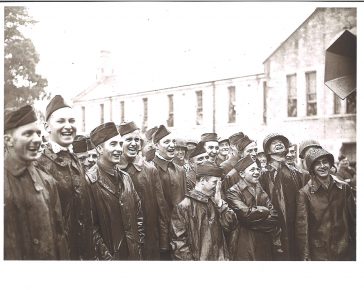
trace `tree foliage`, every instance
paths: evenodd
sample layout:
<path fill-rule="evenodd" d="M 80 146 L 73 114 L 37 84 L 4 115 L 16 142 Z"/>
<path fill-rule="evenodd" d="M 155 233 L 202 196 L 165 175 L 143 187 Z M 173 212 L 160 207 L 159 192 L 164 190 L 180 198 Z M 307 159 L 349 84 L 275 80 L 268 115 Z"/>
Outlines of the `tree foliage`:
<path fill-rule="evenodd" d="M 47 80 L 40 75 L 36 73 L 36 66 L 39 61 L 39 56 L 31 39 L 25 37 L 21 31 L 23 28 L 36 23 L 28 14 L 26 7 L 13 6 L 4 8 L 4 91 L 4 97 L 5 107 L 16 106 L 20 106 L 33 103 L 35 99 L 42 99 L 46 96 L 44 88 L 48 85 Z"/>

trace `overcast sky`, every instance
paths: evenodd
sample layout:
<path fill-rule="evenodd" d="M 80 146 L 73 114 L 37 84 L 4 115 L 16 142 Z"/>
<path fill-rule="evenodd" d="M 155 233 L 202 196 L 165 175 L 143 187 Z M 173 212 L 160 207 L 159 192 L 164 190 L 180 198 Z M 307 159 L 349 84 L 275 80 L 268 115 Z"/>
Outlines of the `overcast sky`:
<path fill-rule="evenodd" d="M 114 59 L 115 68 L 126 83 L 133 84 L 141 90 L 148 88 L 161 88 L 203 81 L 240 76 L 263 71 L 262 61 L 282 42 L 313 12 L 318 3 L 200 3 L 92 3 L 43 3 L 29 4 L 29 12 L 38 22 L 29 32 L 41 59 L 37 70 L 48 79 L 50 92 L 54 95 L 59 93 L 71 97 L 77 94 L 95 80 L 98 57 L 101 49 L 111 50 Z"/>

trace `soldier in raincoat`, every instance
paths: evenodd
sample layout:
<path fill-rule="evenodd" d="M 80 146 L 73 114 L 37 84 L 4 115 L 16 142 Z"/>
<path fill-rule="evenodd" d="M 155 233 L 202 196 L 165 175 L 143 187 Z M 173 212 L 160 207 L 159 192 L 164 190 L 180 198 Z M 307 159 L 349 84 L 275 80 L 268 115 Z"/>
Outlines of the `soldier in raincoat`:
<path fill-rule="evenodd" d="M 171 224 L 171 245 L 173 253 L 173 259 L 178 260 L 230 260 L 228 248 L 225 238 L 224 231 L 230 231 L 236 228 L 237 224 L 236 215 L 221 198 L 220 189 L 220 182 L 222 174 L 221 168 L 209 162 L 197 166 L 196 171 L 196 175 L 197 179 L 195 189 L 186 194 L 185 198 L 173 209 Z"/>

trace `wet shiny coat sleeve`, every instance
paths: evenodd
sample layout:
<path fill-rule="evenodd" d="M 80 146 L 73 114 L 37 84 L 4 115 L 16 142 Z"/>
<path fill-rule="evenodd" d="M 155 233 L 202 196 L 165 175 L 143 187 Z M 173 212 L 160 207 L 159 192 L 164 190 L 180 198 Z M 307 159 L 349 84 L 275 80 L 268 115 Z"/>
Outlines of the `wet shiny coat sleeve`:
<path fill-rule="evenodd" d="M 168 215 L 168 206 L 164 196 L 162 186 L 157 169 L 153 166 L 152 175 L 152 184 L 153 184 L 159 211 L 159 224 L 160 250 L 164 250 L 165 251 L 169 249 L 169 228 L 170 218 Z"/>
<path fill-rule="evenodd" d="M 229 208 L 228 204 L 224 201 L 223 201 L 221 206 L 220 207 L 216 205 L 216 209 L 217 209 L 220 215 L 220 223 L 221 225 L 225 231 L 232 231 L 237 228 L 238 222 L 236 215 L 233 210 Z"/>
<path fill-rule="evenodd" d="M 269 211 L 264 212 L 260 212 L 256 207 L 250 207 L 244 203 L 244 202 L 240 197 L 239 191 L 233 188 L 230 188 L 226 193 L 226 198 L 227 202 L 229 205 L 234 211 L 239 221 L 248 227 L 257 223 L 255 222 L 261 222 L 267 219 L 270 213 Z"/>
<path fill-rule="evenodd" d="M 308 208 L 305 191 L 301 189 L 299 192 L 297 199 L 297 203 L 296 226 L 296 237 L 298 253 L 300 260 L 310 260 L 309 239 L 308 216 Z"/>
<path fill-rule="evenodd" d="M 184 214 L 186 213 L 180 205 L 177 205 L 172 212 L 171 221 L 171 245 L 173 253 L 174 260 L 193 260 L 193 258 L 188 237 L 188 222 L 187 218 L 189 218 Z"/>
<path fill-rule="evenodd" d="M 98 223 L 98 219 L 97 212 L 95 204 L 94 193 L 91 186 L 89 182 L 88 176 L 86 174 L 87 188 L 90 193 L 91 207 L 93 222 L 93 243 L 95 254 L 95 259 L 100 260 L 112 260 L 112 256 L 102 237 L 100 229 Z"/>

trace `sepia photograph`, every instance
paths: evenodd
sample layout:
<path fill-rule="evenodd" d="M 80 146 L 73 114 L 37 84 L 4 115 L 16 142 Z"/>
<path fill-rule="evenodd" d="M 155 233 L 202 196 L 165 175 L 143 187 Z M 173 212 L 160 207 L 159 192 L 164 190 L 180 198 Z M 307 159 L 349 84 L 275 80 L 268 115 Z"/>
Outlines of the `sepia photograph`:
<path fill-rule="evenodd" d="M 194 288 L 267 287 L 293 287 L 306 290 L 308 285 L 336 289 L 359 284 L 360 246 L 357 189 L 357 138 L 357 83 L 362 44 L 357 42 L 364 6 L 358 2 L 95 2 L 34 2 L 2 2 L 3 30 L 3 126 L 1 235 L 2 255 L 1 268 L 7 273 L 6 288 L 51 285 L 62 270 L 67 273 L 54 288 L 63 290 L 67 281 L 75 281 L 80 289 L 107 287 L 122 277 L 129 281 L 126 287 L 138 288 L 171 286 L 185 289 L 187 280 Z M 243 273 L 253 278 L 248 282 L 231 281 Z M 36 280 L 40 270 L 48 274 L 47 282 Z M 27 277 L 9 285 L 20 270 Z M 307 277 L 297 286 L 302 274 Z M 105 274 L 112 277 L 104 284 Z M 84 283 L 81 276 L 91 277 Z"/>

